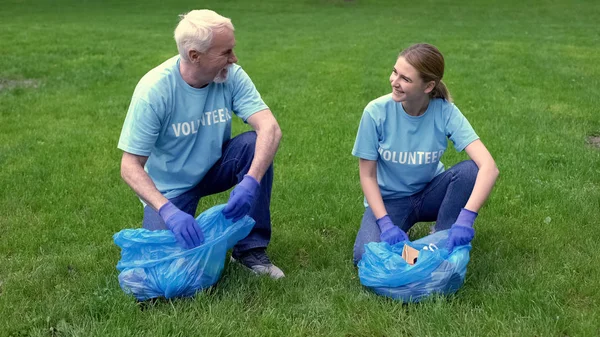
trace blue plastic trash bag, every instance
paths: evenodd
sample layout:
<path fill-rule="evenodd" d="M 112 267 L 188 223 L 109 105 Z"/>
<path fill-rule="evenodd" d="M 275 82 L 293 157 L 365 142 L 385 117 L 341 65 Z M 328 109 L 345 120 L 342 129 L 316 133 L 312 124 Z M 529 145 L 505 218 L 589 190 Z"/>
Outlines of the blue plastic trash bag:
<path fill-rule="evenodd" d="M 223 271 L 227 250 L 231 248 L 240 240 L 246 237 L 256 222 L 248 216 L 234 223 L 230 220 L 225 219 L 221 212 L 225 205 L 220 205 L 211 208 L 200 214 L 196 220 L 202 229 L 205 239 L 203 244 L 195 248 L 187 250 L 178 245 L 173 233 L 168 230 L 124 229 L 113 236 L 114 241 L 121 249 L 121 258 L 117 265 L 120 286 L 127 293 L 131 293 L 139 300 L 161 297 L 169 298 L 191 296 L 201 289 L 209 287 L 218 281 Z"/>
<path fill-rule="evenodd" d="M 450 255 L 445 248 L 449 230 L 443 230 L 422 238 L 413 242 L 403 241 L 391 246 L 384 242 L 372 242 L 365 245 L 365 251 L 358 265 L 361 284 L 369 288 L 379 295 L 387 296 L 405 302 L 417 302 L 435 293 L 442 294 L 451 294 L 457 291 L 462 285 L 465 278 L 471 245 L 456 246 Z M 420 251 L 415 265 L 408 264 L 402 257 L 402 253 L 405 243 Z"/>

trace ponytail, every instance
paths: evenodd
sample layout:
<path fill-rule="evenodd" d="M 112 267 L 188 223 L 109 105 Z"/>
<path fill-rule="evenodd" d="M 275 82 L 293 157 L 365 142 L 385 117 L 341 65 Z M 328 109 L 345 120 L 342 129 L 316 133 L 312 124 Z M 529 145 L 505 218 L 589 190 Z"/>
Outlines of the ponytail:
<path fill-rule="evenodd" d="M 431 98 L 441 98 L 449 102 L 452 102 L 452 98 L 449 91 L 446 86 L 442 80 L 440 80 L 429 94 Z"/>

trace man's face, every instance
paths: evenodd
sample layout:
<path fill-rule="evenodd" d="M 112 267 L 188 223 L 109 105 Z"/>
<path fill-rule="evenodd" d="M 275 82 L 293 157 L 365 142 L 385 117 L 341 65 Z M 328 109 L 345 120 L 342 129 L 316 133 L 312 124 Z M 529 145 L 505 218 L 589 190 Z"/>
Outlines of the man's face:
<path fill-rule="evenodd" d="M 237 62 L 238 60 L 233 51 L 235 44 L 235 38 L 232 30 L 226 28 L 224 29 L 215 31 L 213 36 L 212 45 L 203 56 L 199 65 L 204 73 L 211 78 L 217 83 L 223 83 L 227 79 L 228 71 L 228 67 L 232 64 Z"/>

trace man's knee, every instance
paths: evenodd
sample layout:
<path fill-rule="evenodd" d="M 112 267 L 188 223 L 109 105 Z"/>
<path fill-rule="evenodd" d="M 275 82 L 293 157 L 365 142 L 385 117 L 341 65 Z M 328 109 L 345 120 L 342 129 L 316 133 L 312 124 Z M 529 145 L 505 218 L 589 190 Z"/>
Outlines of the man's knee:
<path fill-rule="evenodd" d="M 255 131 L 247 131 L 235 137 L 238 142 L 242 145 L 251 147 L 253 150 L 256 143 L 257 135 Z"/>
<path fill-rule="evenodd" d="M 252 131 L 248 131 L 238 135 L 232 139 L 228 147 L 228 151 L 232 151 L 232 153 L 236 156 L 238 161 L 250 163 L 254 158 L 256 142 L 257 137 L 256 132 Z"/>
<path fill-rule="evenodd" d="M 158 213 L 148 205 L 144 207 L 144 212 L 142 224 L 143 228 L 150 230 L 164 230 L 168 229 L 165 223 Z"/>

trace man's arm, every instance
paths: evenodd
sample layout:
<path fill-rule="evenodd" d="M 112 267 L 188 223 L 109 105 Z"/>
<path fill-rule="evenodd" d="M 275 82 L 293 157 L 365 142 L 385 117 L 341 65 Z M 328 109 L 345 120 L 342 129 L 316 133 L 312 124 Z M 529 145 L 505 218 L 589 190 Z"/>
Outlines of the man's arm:
<path fill-rule="evenodd" d="M 222 211 L 227 219 L 231 219 L 235 222 L 239 220 L 249 212 L 254 200 L 259 192 L 260 182 L 272 163 L 282 135 L 280 128 L 270 109 L 265 109 L 251 115 L 246 121 L 250 124 L 255 131 L 257 135 L 253 160 L 248 172 L 232 191 L 226 206 Z"/>
<path fill-rule="evenodd" d="M 248 174 L 255 178 L 259 182 L 260 182 L 266 171 L 272 163 L 280 142 L 282 135 L 282 133 L 277 121 L 269 109 L 265 109 L 252 115 L 247 119 L 247 123 L 254 129 L 257 134 L 257 141 L 256 141 L 254 158 L 251 164 Z"/>
<path fill-rule="evenodd" d="M 154 208 L 165 222 L 166 227 L 173 232 L 176 239 L 184 248 L 188 249 L 196 247 L 204 242 L 204 237 L 202 231 L 195 221 L 192 215 L 183 212 L 170 202 L 159 192 L 151 179 L 143 169 L 148 157 L 135 155 L 124 151 L 122 158 L 121 165 L 121 175 L 124 180 L 144 202 Z"/>
<path fill-rule="evenodd" d="M 123 152 L 121 164 L 121 175 L 123 179 L 144 202 L 152 207 L 156 210 L 158 210 L 169 201 L 159 192 L 151 179 L 144 170 L 144 167 L 148 157 L 144 156 L 135 155 L 127 152 Z"/>

